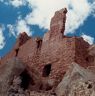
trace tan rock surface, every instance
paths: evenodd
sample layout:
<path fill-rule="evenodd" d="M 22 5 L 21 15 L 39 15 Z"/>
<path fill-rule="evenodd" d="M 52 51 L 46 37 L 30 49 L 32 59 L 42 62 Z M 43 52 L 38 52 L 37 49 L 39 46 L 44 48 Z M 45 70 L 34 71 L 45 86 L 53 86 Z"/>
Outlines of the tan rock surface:
<path fill-rule="evenodd" d="M 95 75 L 89 71 L 87 70 L 82 67 L 81 67 L 77 64 L 76 63 L 72 63 L 72 65 L 70 69 L 68 70 L 63 79 L 59 84 L 56 89 L 56 92 L 57 96 L 95 96 L 95 93 L 94 95 L 95 91 Z"/>

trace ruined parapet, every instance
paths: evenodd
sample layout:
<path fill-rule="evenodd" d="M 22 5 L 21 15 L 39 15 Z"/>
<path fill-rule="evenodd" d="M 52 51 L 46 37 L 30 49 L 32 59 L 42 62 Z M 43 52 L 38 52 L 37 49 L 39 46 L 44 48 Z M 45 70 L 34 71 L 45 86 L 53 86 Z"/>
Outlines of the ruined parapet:
<path fill-rule="evenodd" d="M 16 41 L 16 43 L 14 47 L 13 48 L 15 58 L 16 57 L 17 57 L 21 46 L 25 44 L 29 39 L 30 39 L 32 38 L 28 36 L 26 32 L 21 32 L 23 33 L 20 33 Z"/>
<path fill-rule="evenodd" d="M 51 20 L 50 27 L 50 38 L 52 38 L 57 36 L 61 37 L 60 36 L 62 37 L 64 35 L 65 27 L 66 17 L 67 9 L 65 8 L 63 9 L 59 10 L 61 11 L 56 11 L 54 16 Z"/>
<path fill-rule="evenodd" d="M 21 32 L 23 33 L 20 33 L 13 48 L 13 50 L 17 51 L 16 50 L 18 49 L 23 45 L 30 39 L 32 38 L 26 34 L 28 33 L 24 32 Z M 16 53 L 17 52 L 15 52 L 15 53 Z"/>
<path fill-rule="evenodd" d="M 88 49 L 90 45 L 86 42 L 84 41 L 82 37 L 76 37 L 75 40 L 75 62 L 86 68 L 87 66 L 91 66 L 91 62 L 89 62 L 88 57 L 90 60 L 88 53 Z"/>
<path fill-rule="evenodd" d="M 2 56 L 1 63 L 1 64 L 5 63 L 9 60 L 14 57 L 18 57 L 20 49 L 20 47 L 26 43 L 29 39 L 30 39 L 32 38 L 28 36 L 26 32 L 21 32 L 23 33 L 20 33 L 17 39 L 15 44 L 11 50 L 10 49 L 10 53 L 9 51 L 3 58 Z"/>
<path fill-rule="evenodd" d="M 91 66 L 95 66 L 95 44 L 91 45 L 88 49 L 88 57 L 87 58 L 88 62 L 89 62 L 93 65 Z M 95 70 L 94 67 L 93 69 Z"/>
<path fill-rule="evenodd" d="M 18 40 L 19 46 L 23 45 L 25 43 L 27 43 L 25 42 L 31 38 L 25 33 L 27 32 L 24 32 L 20 34 L 18 38 Z"/>

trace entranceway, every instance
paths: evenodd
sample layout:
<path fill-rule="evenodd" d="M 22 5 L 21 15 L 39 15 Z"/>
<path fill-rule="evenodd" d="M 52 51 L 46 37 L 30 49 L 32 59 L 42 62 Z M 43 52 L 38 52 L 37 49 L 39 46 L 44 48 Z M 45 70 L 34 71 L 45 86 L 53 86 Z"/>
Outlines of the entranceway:
<path fill-rule="evenodd" d="M 51 64 L 47 64 L 47 66 L 46 64 L 43 70 L 43 75 L 42 73 L 43 77 L 48 77 L 50 73 L 51 69 Z"/>
<path fill-rule="evenodd" d="M 22 83 L 21 81 L 21 88 L 25 89 L 24 90 L 28 89 L 30 82 L 34 81 L 33 80 L 28 73 L 27 70 L 24 70 L 20 75 Z"/>

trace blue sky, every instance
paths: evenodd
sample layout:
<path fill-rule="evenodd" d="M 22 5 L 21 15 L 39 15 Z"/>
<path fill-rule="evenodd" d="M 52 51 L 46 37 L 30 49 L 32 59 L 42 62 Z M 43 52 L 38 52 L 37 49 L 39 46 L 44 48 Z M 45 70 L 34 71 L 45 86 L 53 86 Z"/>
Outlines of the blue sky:
<path fill-rule="evenodd" d="M 95 0 L 51 0 L 29 0 L 0 0 L 0 56 L 4 56 L 7 52 L 9 52 L 12 47 L 15 43 L 17 37 L 20 33 L 25 31 L 29 36 L 43 36 L 45 32 L 49 29 L 50 20 L 52 16 L 53 16 L 55 11 L 59 10 L 65 7 L 68 9 L 66 27 L 65 34 L 69 36 L 80 36 L 84 38 L 84 40 L 92 44 L 95 42 L 94 37 L 95 39 Z"/>

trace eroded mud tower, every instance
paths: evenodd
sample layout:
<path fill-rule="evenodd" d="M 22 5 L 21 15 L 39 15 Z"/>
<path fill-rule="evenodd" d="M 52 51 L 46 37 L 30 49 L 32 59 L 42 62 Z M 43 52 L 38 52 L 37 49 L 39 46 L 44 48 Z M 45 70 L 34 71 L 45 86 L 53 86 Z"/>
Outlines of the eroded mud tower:
<path fill-rule="evenodd" d="M 77 37 L 73 36 L 73 37 L 64 36 L 65 26 L 67 9 L 65 8 L 59 11 L 55 12 L 55 14 L 54 16 L 51 20 L 50 26 L 50 30 L 44 35 L 43 39 L 37 38 L 30 38 L 25 32 L 20 34 L 15 45 L 11 51 L 1 59 L 1 64 L 5 63 L 6 62 L 13 57 L 19 58 L 22 62 L 26 64 L 28 73 L 32 76 L 33 70 L 34 68 L 35 70 L 35 71 L 39 73 L 40 78 L 43 83 L 42 89 L 43 88 L 44 90 L 47 83 L 50 87 L 48 87 L 48 88 L 56 86 L 62 79 L 64 75 L 69 68 L 68 66 L 73 62 L 75 62 L 84 67 L 84 68 L 88 68 L 86 67 L 93 65 L 93 61 L 92 63 L 89 59 L 88 61 L 89 54 L 88 53 L 88 49 L 90 45 L 86 42 L 84 41 L 82 37 Z M 34 83 L 33 87 L 34 86 L 36 86 L 37 87 L 35 83 L 37 82 L 33 81 Z M 40 87 L 41 89 L 41 86 Z"/>

